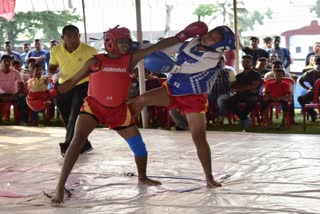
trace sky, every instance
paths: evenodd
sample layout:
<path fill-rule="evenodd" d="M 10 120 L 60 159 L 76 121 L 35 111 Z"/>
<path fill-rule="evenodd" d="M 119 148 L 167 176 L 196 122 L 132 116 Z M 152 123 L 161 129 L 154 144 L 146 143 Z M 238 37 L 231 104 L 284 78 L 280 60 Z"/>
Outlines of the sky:
<path fill-rule="evenodd" d="M 272 20 L 266 20 L 263 26 L 256 25 L 254 31 L 257 36 L 262 35 L 266 33 L 266 27 L 268 33 L 273 35 L 282 33 L 284 31 L 299 28 L 310 24 L 311 20 L 316 18 L 309 13 L 311 5 L 315 5 L 315 0 L 243 0 L 247 9 L 251 11 L 256 10 L 263 12 L 270 8 L 273 12 Z M 127 27 L 132 30 L 136 30 L 135 7 L 135 0 L 85 0 L 85 10 L 87 18 L 87 32 L 102 32 L 109 28 L 119 24 Z M 174 6 L 172 13 L 171 26 L 173 30 L 181 29 L 187 24 L 191 22 L 196 21 L 197 17 L 191 14 L 198 4 L 216 3 L 216 0 L 141 0 L 142 22 L 142 26 L 144 31 L 163 31 L 165 26 L 165 2 Z M 70 1 L 73 6 L 77 8 L 78 13 L 82 15 L 82 0 L 16 0 L 16 11 L 43 10 L 50 8 L 50 10 L 58 10 L 64 8 L 68 8 Z M 222 24 L 222 20 L 216 19 L 209 28 Z M 79 27 L 83 29 L 83 24 L 80 22 Z M 244 34 L 251 34 L 254 32 L 250 31 Z M 222 2 L 225 0 L 217 0 Z M 232 0 L 229 0 L 232 4 Z"/>
<path fill-rule="evenodd" d="M 254 31 L 257 35 L 261 35 L 265 34 L 267 28 L 269 34 L 273 35 L 282 33 L 284 31 L 300 28 L 304 26 L 310 25 L 311 20 L 320 20 L 310 13 L 310 8 L 315 4 L 316 0 L 245 0 L 247 6 L 249 10 L 253 10 L 259 8 L 270 8 L 273 12 L 273 16 L 271 20 L 265 20 L 264 25 L 262 26 L 256 26 Z M 248 35 L 252 32 L 247 32 Z"/>

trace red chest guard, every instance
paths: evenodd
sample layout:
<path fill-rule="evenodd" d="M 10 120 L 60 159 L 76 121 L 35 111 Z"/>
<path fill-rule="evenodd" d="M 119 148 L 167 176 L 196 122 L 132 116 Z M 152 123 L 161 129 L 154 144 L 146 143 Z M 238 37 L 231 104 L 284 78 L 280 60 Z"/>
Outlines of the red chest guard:
<path fill-rule="evenodd" d="M 129 54 L 121 56 L 122 57 L 118 59 L 114 59 L 110 58 L 103 54 L 100 54 L 95 56 L 100 62 L 100 69 L 96 72 L 91 73 L 89 77 L 89 87 L 88 96 L 92 97 L 104 106 L 110 107 L 114 107 L 118 106 L 124 102 L 128 99 L 129 92 L 131 80 L 131 77 L 129 73 L 130 67 L 131 55 Z"/>

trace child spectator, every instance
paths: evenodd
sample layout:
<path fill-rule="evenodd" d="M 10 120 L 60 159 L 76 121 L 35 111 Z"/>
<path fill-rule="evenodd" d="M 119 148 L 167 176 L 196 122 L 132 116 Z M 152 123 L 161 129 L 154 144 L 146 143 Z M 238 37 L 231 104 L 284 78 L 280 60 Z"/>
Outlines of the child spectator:
<path fill-rule="evenodd" d="M 33 78 L 29 79 L 27 83 L 29 92 L 27 98 L 27 102 L 29 106 L 34 112 L 38 112 L 42 111 L 43 119 L 48 122 L 48 118 L 46 113 L 42 110 L 44 110 L 46 106 L 46 102 L 50 100 L 50 96 L 48 88 L 48 79 L 46 76 L 42 75 L 43 73 L 43 68 L 41 64 L 40 63 L 36 63 L 32 66 L 31 70 L 33 74 Z M 38 122 L 38 118 L 34 117 L 32 122 L 35 126 Z"/>

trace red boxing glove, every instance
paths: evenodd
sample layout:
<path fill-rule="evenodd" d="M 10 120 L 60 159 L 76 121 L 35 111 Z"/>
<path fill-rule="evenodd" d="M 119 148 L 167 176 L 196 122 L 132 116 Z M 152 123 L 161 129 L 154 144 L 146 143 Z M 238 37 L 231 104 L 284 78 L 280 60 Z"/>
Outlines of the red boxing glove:
<path fill-rule="evenodd" d="M 198 21 L 190 24 L 183 30 L 177 34 L 176 33 L 176 37 L 182 42 L 192 37 L 196 37 L 198 35 L 203 35 L 207 33 L 208 31 L 208 27 L 204 22 Z"/>

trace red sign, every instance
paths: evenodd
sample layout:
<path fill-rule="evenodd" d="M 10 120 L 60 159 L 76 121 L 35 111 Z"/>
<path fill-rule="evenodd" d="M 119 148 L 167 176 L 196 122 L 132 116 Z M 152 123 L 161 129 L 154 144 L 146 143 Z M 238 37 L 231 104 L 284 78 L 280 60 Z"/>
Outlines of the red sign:
<path fill-rule="evenodd" d="M 0 17 L 2 17 L 6 19 L 8 21 L 12 20 L 14 16 L 14 13 L 16 0 L 0 0 Z"/>

